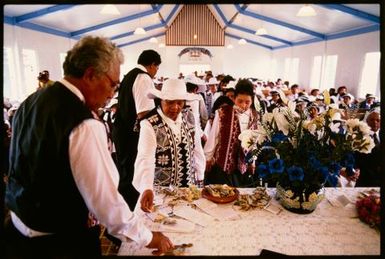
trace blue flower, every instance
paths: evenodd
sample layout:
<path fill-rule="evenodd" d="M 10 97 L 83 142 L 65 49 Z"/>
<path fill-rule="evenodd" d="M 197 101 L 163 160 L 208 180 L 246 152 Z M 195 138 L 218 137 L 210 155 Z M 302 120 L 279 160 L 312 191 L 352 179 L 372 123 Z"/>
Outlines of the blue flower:
<path fill-rule="evenodd" d="M 321 162 L 314 156 L 310 156 L 308 160 L 310 167 L 314 169 L 317 169 L 321 167 Z"/>
<path fill-rule="evenodd" d="M 335 174 L 339 174 L 340 171 L 342 167 L 341 165 L 335 162 L 333 162 L 329 165 L 329 169 L 331 173 Z"/>
<path fill-rule="evenodd" d="M 279 173 L 279 174 L 283 172 L 284 170 L 284 161 L 280 159 L 273 159 L 268 162 L 268 166 L 272 174 L 275 173 Z"/>
<path fill-rule="evenodd" d="M 263 178 L 264 179 L 271 173 L 270 170 L 267 165 L 266 165 L 262 163 L 256 168 L 256 173 L 258 174 L 259 178 Z"/>
<path fill-rule="evenodd" d="M 277 133 L 272 136 L 272 140 L 270 140 L 274 143 L 278 143 L 286 140 L 289 138 L 286 135 L 281 132 L 279 132 Z"/>
<path fill-rule="evenodd" d="M 303 181 L 304 177 L 304 173 L 302 167 L 292 166 L 287 169 L 287 170 L 289 178 L 290 181 L 294 181 L 298 180 L 299 181 Z"/>

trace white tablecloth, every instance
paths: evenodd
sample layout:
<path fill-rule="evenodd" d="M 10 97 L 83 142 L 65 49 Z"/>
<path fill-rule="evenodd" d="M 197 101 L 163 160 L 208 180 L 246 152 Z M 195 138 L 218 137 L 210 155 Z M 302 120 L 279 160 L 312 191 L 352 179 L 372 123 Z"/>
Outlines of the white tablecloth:
<path fill-rule="evenodd" d="M 267 249 L 272 251 L 289 255 L 380 255 L 380 233 L 358 219 L 354 203 L 360 191 L 368 190 L 368 188 L 325 188 L 325 198 L 312 213 L 303 215 L 290 212 L 284 209 L 277 215 L 264 210 L 257 209 L 246 211 L 237 211 L 239 218 L 235 220 L 216 221 L 205 227 L 197 225 L 194 231 L 190 233 L 164 233 L 171 239 L 174 244 L 190 243 L 194 245 L 186 250 L 186 255 L 259 255 L 262 249 Z M 151 255 L 152 250 L 138 247 L 135 242 L 122 242 L 118 255 Z M 346 195 L 353 203 L 340 207 L 332 206 L 327 198 L 335 198 L 342 194 Z M 271 202 L 280 206 L 274 198 L 275 188 L 269 188 L 268 192 L 273 197 Z M 240 189 L 240 193 L 251 193 L 252 189 Z M 220 205 L 221 206 L 236 208 L 232 204 Z M 146 224 L 151 225 L 151 221 L 144 217 Z"/>

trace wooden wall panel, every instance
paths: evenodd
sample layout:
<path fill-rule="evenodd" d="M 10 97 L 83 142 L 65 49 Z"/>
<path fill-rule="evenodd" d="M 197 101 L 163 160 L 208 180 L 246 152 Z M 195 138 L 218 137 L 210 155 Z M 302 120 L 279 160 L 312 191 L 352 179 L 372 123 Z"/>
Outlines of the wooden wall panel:
<path fill-rule="evenodd" d="M 222 28 L 206 5 L 202 5 L 186 4 L 182 9 L 171 25 L 169 27 L 166 32 L 166 45 L 173 46 L 224 46 L 225 40 L 224 29 Z M 194 34 L 197 37 L 194 39 Z"/>

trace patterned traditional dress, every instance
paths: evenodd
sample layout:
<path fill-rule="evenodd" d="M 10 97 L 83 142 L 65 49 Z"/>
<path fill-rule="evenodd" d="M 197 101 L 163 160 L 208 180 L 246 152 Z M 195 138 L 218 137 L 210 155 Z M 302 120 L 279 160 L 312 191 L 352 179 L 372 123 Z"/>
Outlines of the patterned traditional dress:
<path fill-rule="evenodd" d="M 167 186 L 172 185 L 178 187 L 187 187 L 188 185 L 195 184 L 194 159 L 194 139 L 195 129 L 194 118 L 191 112 L 187 110 L 182 111 L 182 116 L 181 133 L 179 138 L 174 134 L 171 129 L 155 109 L 147 119 L 149 121 L 155 132 L 157 143 L 155 158 L 155 170 L 154 185 L 163 186 Z"/>

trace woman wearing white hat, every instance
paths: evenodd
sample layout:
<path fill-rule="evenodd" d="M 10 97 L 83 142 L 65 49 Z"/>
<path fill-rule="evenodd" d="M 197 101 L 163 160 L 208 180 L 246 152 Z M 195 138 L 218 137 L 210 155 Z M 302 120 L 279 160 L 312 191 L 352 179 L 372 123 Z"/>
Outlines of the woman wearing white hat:
<path fill-rule="evenodd" d="M 199 136 L 195 132 L 195 123 L 193 115 L 188 109 L 184 109 L 186 100 L 190 100 L 196 97 L 192 94 L 187 93 L 184 81 L 177 79 L 169 79 L 165 81 L 161 90 L 151 89 L 148 93 L 148 97 L 152 99 L 160 98 L 160 105 L 148 113 L 144 120 L 140 121 L 140 132 L 137 157 L 135 163 L 135 168 L 133 182 L 134 187 L 141 193 L 139 199 L 142 210 L 147 212 L 151 211 L 154 197 L 154 185 L 159 186 L 169 186 L 184 187 L 202 182 L 206 163 Z"/>

